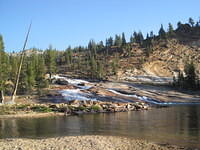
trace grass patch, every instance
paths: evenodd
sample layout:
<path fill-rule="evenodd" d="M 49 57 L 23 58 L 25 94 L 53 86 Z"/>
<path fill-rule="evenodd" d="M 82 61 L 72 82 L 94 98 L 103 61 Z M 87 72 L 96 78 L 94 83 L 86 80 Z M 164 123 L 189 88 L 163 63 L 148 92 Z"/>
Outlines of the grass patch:
<path fill-rule="evenodd" d="M 100 111 L 101 109 L 101 107 L 97 105 L 93 105 L 92 107 L 91 105 L 91 109 L 95 111 Z"/>
<path fill-rule="evenodd" d="M 50 108 L 46 106 L 35 106 L 31 107 L 31 110 L 35 112 L 52 112 L 51 108 Z"/>
<path fill-rule="evenodd" d="M 2 115 L 11 114 L 9 113 L 13 110 L 12 109 L 10 106 L 6 105 L 2 106 L 0 106 L 0 115 Z"/>
<path fill-rule="evenodd" d="M 25 110 L 31 105 L 27 104 L 19 104 L 21 105 L 16 105 L 16 109 L 19 110 Z"/>
<path fill-rule="evenodd" d="M 83 111 L 87 109 L 87 108 L 83 106 L 79 106 L 77 109 L 81 111 Z"/>

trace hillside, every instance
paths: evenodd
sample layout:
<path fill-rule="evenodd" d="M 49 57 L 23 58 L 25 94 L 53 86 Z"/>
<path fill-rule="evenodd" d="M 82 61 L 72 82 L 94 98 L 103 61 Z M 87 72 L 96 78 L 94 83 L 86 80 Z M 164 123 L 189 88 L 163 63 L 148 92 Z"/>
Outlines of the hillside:
<path fill-rule="evenodd" d="M 142 76 L 165 77 L 170 77 L 177 76 L 179 71 L 184 71 L 184 67 L 187 62 L 193 61 L 195 65 L 197 74 L 199 75 L 200 65 L 200 29 L 198 28 L 192 29 L 192 27 L 188 33 L 185 33 L 178 28 L 175 32 L 175 36 L 171 38 L 163 39 L 159 39 L 156 37 L 152 42 L 151 51 L 147 57 L 146 52 L 146 48 L 142 47 L 137 44 L 131 44 L 131 50 L 132 56 L 128 57 L 122 57 L 127 54 L 122 52 L 119 63 L 120 68 L 117 75 L 118 75 L 120 79 L 126 79 L 133 76 Z M 186 26 L 188 25 L 183 25 Z"/>
<path fill-rule="evenodd" d="M 57 73 L 64 74 L 73 77 L 93 79 L 126 80 L 154 80 L 154 79 L 159 81 L 162 80 L 171 81 L 173 76 L 177 76 L 180 71 L 184 73 L 184 67 L 186 63 L 191 61 L 195 64 L 196 72 L 199 76 L 200 64 L 200 26 L 192 26 L 188 24 L 182 24 L 175 30 L 173 30 L 171 34 L 167 31 L 165 37 L 160 37 L 160 35 L 154 35 L 141 41 L 137 41 L 137 36 L 141 33 L 135 34 L 135 40 L 119 45 L 116 41 L 120 36 L 116 37 L 115 41 L 107 38 L 108 41 L 111 40 L 111 44 L 103 44 L 103 42 L 97 43 L 93 41 L 89 41 L 88 47 L 81 47 L 81 46 L 73 48 L 69 47 L 66 51 L 56 51 L 51 47 L 42 53 L 36 49 L 32 50 L 27 50 L 26 53 L 27 57 L 31 56 L 31 54 L 41 54 L 45 56 L 49 50 L 53 50 L 54 59 L 56 60 L 57 68 Z"/>
<path fill-rule="evenodd" d="M 153 51 L 150 55 L 149 57 L 145 56 L 145 55 L 142 48 L 138 48 L 137 51 L 134 47 L 131 52 L 135 54 L 135 55 L 131 57 L 127 58 L 122 58 L 120 61 L 120 75 L 145 75 L 165 77 L 171 77 L 175 75 L 176 75 L 179 70 L 183 71 L 184 70 L 184 66 L 187 61 L 192 60 L 195 64 L 197 72 L 199 75 L 200 63 L 200 49 L 198 45 L 200 44 L 200 40 L 196 40 L 191 42 L 191 43 L 186 44 L 182 44 L 176 39 L 169 39 L 171 40 L 163 41 L 165 42 L 161 41 L 156 42 L 153 46 Z M 144 59 L 144 62 L 141 61 Z"/>

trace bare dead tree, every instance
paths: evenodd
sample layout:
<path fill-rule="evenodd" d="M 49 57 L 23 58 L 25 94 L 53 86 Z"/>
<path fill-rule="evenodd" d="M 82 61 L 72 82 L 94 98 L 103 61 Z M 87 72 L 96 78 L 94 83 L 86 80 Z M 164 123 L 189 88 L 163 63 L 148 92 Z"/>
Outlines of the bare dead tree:
<path fill-rule="evenodd" d="M 24 44 L 21 54 L 20 61 L 16 77 L 16 80 L 12 96 L 11 101 L 11 103 L 15 103 L 15 99 L 18 86 L 19 82 L 19 79 L 20 75 L 23 62 L 25 54 L 25 50 L 29 35 L 31 28 L 32 23 L 30 23 L 30 25 L 28 29 L 28 30 Z"/>
<path fill-rule="evenodd" d="M 0 90 L 0 104 L 4 104 L 4 95 L 3 90 Z"/>

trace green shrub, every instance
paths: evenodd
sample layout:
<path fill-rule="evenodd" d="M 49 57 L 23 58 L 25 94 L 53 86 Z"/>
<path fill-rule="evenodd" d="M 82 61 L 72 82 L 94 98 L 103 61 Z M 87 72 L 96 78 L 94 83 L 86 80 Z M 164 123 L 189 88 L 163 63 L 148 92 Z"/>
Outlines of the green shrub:
<path fill-rule="evenodd" d="M 20 104 L 22 105 L 17 105 L 16 108 L 18 110 L 24 110 L 30 105 L 28 104 Z"/>
<path fill-rule="evenodd" d="M 96 105 L 92 105 L 94 106 L 91 106 L 91 109 L 95 111 L 99 111 L 101 109 L 100 106 Z"/>
<path fill-rule="evenodd" d="M 83 106 L 80 106 L 76 109 L 83 111 L 87 109 L 87 108 Z"/>
<path fill-rule="evenodd" d="M 49 107 L 45 106 L 34 106 L 30 109 L 33 111 L 38 112 L 52 112 L 52 111 Z"/>

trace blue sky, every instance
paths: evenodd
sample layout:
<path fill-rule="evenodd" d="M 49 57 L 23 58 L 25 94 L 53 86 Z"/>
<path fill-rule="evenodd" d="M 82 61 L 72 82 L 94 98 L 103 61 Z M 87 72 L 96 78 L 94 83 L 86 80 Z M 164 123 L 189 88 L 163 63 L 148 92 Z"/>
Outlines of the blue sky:
<path fill-rule="evenodd" d="M 3 35 L 6 51 L 17 51 L 21 50 L 28 27 L 31 20 L 33 22 L 29 40 L 27 46 L 27 48 L 37 47 L 36 48 L 46 49 L 50 44 L 57 49 L 62 50 L 66 49 L 68 45 L 75 46 L 81 45 L 86 46 L 89 40 L 93 39 L 97 42 L 101 40 L 105 41 L 105 38 L 124 32 L 128 40 L 130 35 L 134 30 L 138 31 L 141 30 L 146 37 L 146 33 L 153 30 L 156 34 L 162 23 L 166 29 L 170 21 L 175 27 L 178 21 L 187 22 L 189 17 L 191 17 L 198 21 L 200 14 L 200 0 L 122 0 L 0 0 L 0 34 Z"/>

